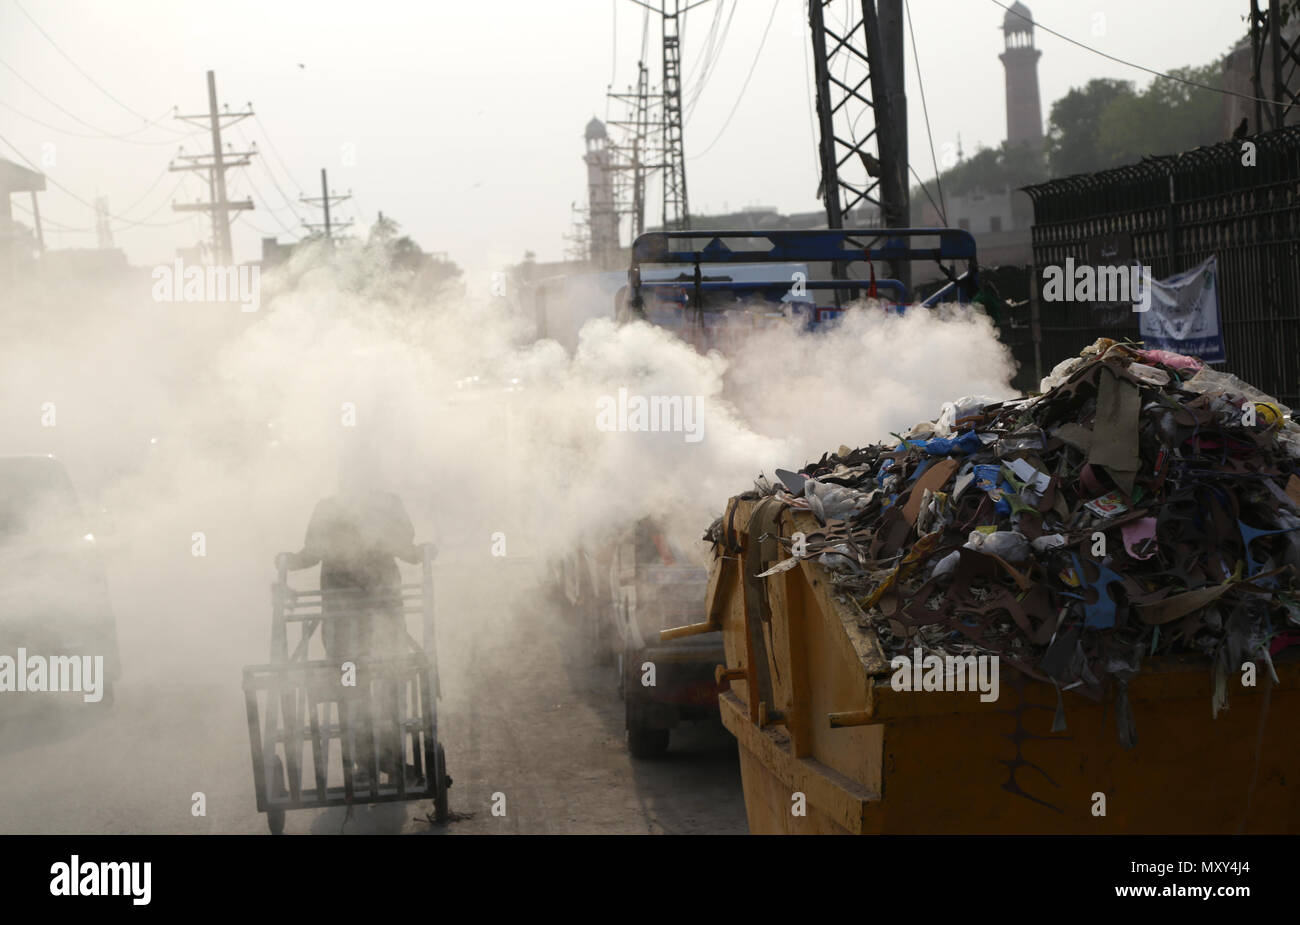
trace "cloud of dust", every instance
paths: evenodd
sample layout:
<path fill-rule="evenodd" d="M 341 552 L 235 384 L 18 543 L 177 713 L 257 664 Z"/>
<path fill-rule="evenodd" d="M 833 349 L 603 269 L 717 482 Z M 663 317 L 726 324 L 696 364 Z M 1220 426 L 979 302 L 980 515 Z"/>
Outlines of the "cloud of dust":
<path fill-rule="evenodd" d="M 983 312 L 954 304 L 897 313 L 860 305 L 850 306 L 833 331 L 809 335 L 784 327 L 763 329 L 750 338 L 733 359 L 727 375 L 728 391 L 740 413 L 768 433 L 787 436 L 798 443 L 800 458 L 787 461 L 797 466 L 845 443 L 853 447 L 875 442 L 889 442 L 889 435 L 938 416 L 941 403 L 974 393 L 1009 398 L 1015 394 L 1009 383 L 1015 371 L 1008 349 L 999 341 L 991 319 Z"/>
<path fill-rule="evenodd" d="M 465 582 L 492 566 L 494 539 L 503 533 L 509 557 L 530 557 L 540 565 L 580 543 L 602 543 L 644 515 L 661 518 L 678 538 L 696 540 L 712 518 L 761 471 L 798 466 L 828 449 L 887 439 L 890 431 L 938 415 L 941 402 L 969 393 L 1009 394 L 1010 360 L 984 315 L 947 309 L 898 316 L 852 311 L 829 337 L 777 327 L 756 333 L 729 357 L 698 352 L 664 329 L 645 324 L 615 325 L 603 309 L 589 308 L 572 354 L 553 340 L 529 342 L 529 322 L 459 297 L 431 299 L 406 296 L 363 246 L 341 246 L 333 255 L 301 248 L 288 265 L 262 273 L 262 311 L 242 314 L 235 305 L 153 303 L 147 270 L 113 283 L 48 279 L 23 289 L 9 311 L 19 323 L 0 349 L 0 453 L 52 452 L 63 460 L 82 494 L 103 543 L 126 680 L 237 681 L 239 666 L 266 658 L 273 556 L 299 547 L 314 503 L 335 491 L 342 457 L 369 468 L 373 482 L 402 496 L 421 540 L 435 540 L 444 564 L 465 563 Z M 674 432 L 602 431 L 596 427 L 598 403 L 622 390 L 631 394 L 696 397 L 703 403 L 703 439 L 693 444 Z M 57 426 L 41 426 L 41 408 L 49 401 L 57 407 Z M 442 618 L 473 621 L 468 612 Z"/>

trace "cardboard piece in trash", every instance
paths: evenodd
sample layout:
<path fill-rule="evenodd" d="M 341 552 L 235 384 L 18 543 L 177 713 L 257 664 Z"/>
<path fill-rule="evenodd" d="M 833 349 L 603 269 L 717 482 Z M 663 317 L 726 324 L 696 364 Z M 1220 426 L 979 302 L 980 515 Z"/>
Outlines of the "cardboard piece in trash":
<path fill-rule="evenodd" d="M 915 525 L 926 489 L 937 491 L 947 484 L 949 480 L 961 465 L 956 459 L 945 458 L 929 466 L 912 487 L 909 497 L 902 511 L 903 519 L 910 525 Z"/>
<path fill-rule="evenodd" d="M 1119 488 L 1131 496 L 1135 478 L 1140 466 L 1138 425 L 1141 403 L 1140 391 L 1133 382 L 1121 378 L 1106 366 L 1098 378 L 1098 393 L 1093 433 L 1088 452 L 1088 460 L 1091 465 L 1104 467 Z"/>

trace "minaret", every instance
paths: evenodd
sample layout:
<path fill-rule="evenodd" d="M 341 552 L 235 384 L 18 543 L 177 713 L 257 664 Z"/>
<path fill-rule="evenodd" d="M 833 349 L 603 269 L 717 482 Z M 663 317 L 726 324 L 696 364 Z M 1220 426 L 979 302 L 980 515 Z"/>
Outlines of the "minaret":
<path fill-rule="evenodd" d="M 1006 72 L 1006 95 L 1007 141 L 1013 144 L 1027 143 L 1041 151 L 1043 143 L 1042 115 L 1037 74 L 1037 64 L 1041 52 L 1034 47 L 1032 13 L 1022 2 L 1015 2 L 1004 18 L 1003 27 L 1006 49 L 1000 56 Z"/>
<path fill-rule="evenodd" d="M 588 169 L 588 218 L 590 233 L 590 258 L 601 269 L 611 269 L 617 264 L 619 249 L 619 221 L 614 199 L 612 172 L 605 125 L 594 116 L 585 129 L 586 149 L 585 161 Z"/>

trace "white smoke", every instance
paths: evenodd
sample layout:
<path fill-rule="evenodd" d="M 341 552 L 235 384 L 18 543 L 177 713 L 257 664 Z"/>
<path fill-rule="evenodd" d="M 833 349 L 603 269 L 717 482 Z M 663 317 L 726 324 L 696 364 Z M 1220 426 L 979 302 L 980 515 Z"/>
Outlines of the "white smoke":
<path fill-rule="evenodd" d="M 0 453 L 52 452 L 63 460 L 87 503 L 92 529 L 102 538 L 119 635 L 124 683 L 228 690 L 237 704 L 240 665 L 267 660 L 273 556 L 299 547 L 313 504 L 336 489 L 341 457 L 366 467 L 375 483 L 401 494 L 421 539 L 440 544 L 443 581 L 479 582 L 492 566 L 493 537 L 504 533 L 510 558 L 530 557 L 540 565 L 580 544 L 598 547 L 645 515 L 658 518 L 679 541 L 693 540 L 758 473 L 800 465 L 841 444 L 861 445 L 938 414 L 942 402 L 968 393 L 1009 394 L 1010 362 L 986 316 L 966 310 L 911 311 L 900 317 L 855 308 L 834 333 L 811 335 L 780 327 L 758 332 L 729 357 L 701 354 L 666 330 L 642 323 L 619 326 L 603 317 L 584 324 L 572 354 L 553 341 L 526 342 L 526 322 L 461 297 L 412 297 L 365 248 L 342 246 L 334 255 L 305 249 L 287 266 L 262 273 L 261 312 L 241 313 L 235 305 L 153 303 L 147 270 L 116 281 L 46 280 L 13 292 L 5 313 L 15 320 L 0 349 Z M 602 431 L 596 425 L 600 401 L 620 391 L 702 399 L 704 439 L 688 443 L 679 432 Z M 479 615 L 463 609 L 441 616 L 472 635 Z M 47 402 L 57 409 L 55 427 L 41 424 Z M 582 306 L 579 314 L 607 314 L 598 306 Z"/>

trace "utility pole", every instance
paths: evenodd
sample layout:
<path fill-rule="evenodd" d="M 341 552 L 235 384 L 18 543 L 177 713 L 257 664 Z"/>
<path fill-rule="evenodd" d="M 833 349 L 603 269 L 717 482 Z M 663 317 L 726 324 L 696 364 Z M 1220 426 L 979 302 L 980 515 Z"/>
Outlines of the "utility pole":
<path fill-rule="evenodd" d="M 318 229 L 323 230 L 326 240 L 333 244 L 333 229 L 343 229 L 351 226 L 352 222 L 332 223 L 330 208 L 332 203 L 345 201 L 351 198 L 351 193 L 340 195 L 328 193 L 327 174 L 326 168 L 322 168 L 320 172 L 321 176 L 321 197 L 300 197 L 300 201 L 308 204 L 321 206 L 323 210 L 323 223 L 303 223 L 307 227 L 314 230 Z"/>
<path fill-rule="evenodd" d="M 250 199 L 232 202 L 227 199 L 225 171 L 233 167 L 247 166 L 254 151 L 227 152 L 222 148 L 221 131 L 224 126 L 233 124 L 252 115 L 251 103 L 247 112 L 218 112 L 214 71 L 207 71 L 207 82 L 209 110 L 205 115 L 174 116 L 179 120 L 195 124 L 205 124 L 211 131 L 212 154 L 179 155 L 178 159 L 189 163 L 168 165 L 170 171 L 191 170 L 208 172 L 209 201 L 189 204 L 173 204 L 174 211 L 205 211 L 210 213 L 212 224 L 214 262 L 219 265 L 229 264 L 232 260 L 230 228 L 230 212 L 254 209 Z"/>
<path fill-rule="evenodd" d="M 37 190 L 30 190 L 30 196 L 34 225 L 35 234 L 40 254 L 44 254 L 45 250 L 45 243 L 39 207 L 38 198 L 36 194 Z"/>
<path fill-rule="evenodd" d="M 860 0 L 861 17 L 854 15 L 854 4 L 849 2 L 847 27 L 829 26 L 824 11 L 834 0 L 809 0 L 809 16 L 814 62 L 821 170 L 820 195 L 826 206 L 828 228 L 842 228 L 854 209 L 866 203 L 878 207 L 883 228 L 910 226 L 902 0 Z M 910 289 L 910 266 L 907 261 L 896 261 L 890 273 Z M 872 125 L 860 136 L 854 126 L 868 109 L 872 115 Z"/>

